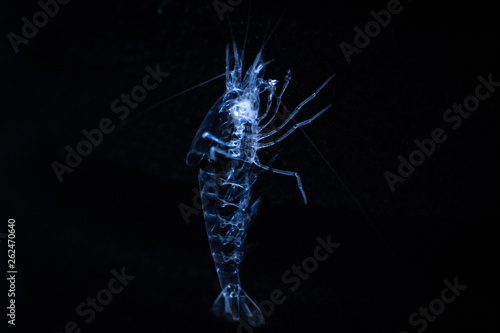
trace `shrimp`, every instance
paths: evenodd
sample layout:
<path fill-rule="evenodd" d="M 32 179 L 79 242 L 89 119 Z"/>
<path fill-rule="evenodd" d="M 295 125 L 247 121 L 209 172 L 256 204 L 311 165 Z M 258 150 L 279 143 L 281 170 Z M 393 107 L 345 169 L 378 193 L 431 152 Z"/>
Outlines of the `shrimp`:
<path fill-rule="evenodd" d="M 270 63 L 262 61 L 262 47 L 246 72 L 243 71 L 244 48 L 240 54 L 233 39 L 233 54 L 230 58 L 230 45 L 226 49 L 226 91 L 208 112 L 194 139 L 186 159 L 187 164 L 191 166 L 200 165 L 199 182 L 205 224 L 210 248 L 221 287 L 221 291 L 213 305 L 213 313 L 232 321 L 244 320 L 255 327 L 264 323 L 264 317 L 259 307 L 241 287 L 239 272 L 244 255 L 244 242 L 247 228 L 255 216 L 260 202 L 260 197 L 251 203 L 252 192 L 251 187 L 260 172 L 267 170 L 276 173 L 295 177 L 305 205 L 307 201 L 299 173 L 277 169 L 261 163 L 257 155 L 258 151 L 278 143 L 298 128 L 311 122 L 330 107 L 330 104 L 309 119 L 294 125 L 282 136 L 265 143 L 261 141 L 279 132 L 300 111 L 302 107 L 314 98 L 333 77 L 333 74 L 311 95 L 296 107 L 292 113 L 275 129 L 268 131 L 267 126 L 275 116 L 282 103 L 281 99 L 291 79 L 291 71 L 288 72 L 279 94 L 276 94 L 277 80 L 264 79 L 264 68 Z M 268 93 L 266 107 L 260 110 L 260 94 Z M 275 99 L 276 107 L 271 111 Z M 233 67 L 229 66 L 232 58 Z"/>

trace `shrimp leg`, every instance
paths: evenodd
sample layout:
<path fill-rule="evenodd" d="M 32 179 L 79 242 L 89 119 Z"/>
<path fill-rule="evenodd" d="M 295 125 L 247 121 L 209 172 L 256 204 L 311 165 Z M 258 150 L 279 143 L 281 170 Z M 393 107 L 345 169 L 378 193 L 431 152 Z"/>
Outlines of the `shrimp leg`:
<path fill-rule="evenodd" d="M 269 171 L 279 174 L 287 175 L 290 176 L 294 176 L 296 177 L 299 190 L 300 190 L 304 200 L 304 204 L 307 204 L 307 198 L 305 193 L 303 189 L 302 182 L 300 176 L 297 172 L 283 170 L 270 167 L 266 165 L 264 165 L 257 161 L 254 161 L 254 164 L 263 169 Z"/>
<path fill-rule="evenodd" d="M 334 76 L 335 75 L 332 75 L 312 94 L 297 106 L 287 119 L 284 120 L 282 124 L 275 129 L 265 134 L 263 134 L 259 136 L 259 140 L 266 138 L 274 134 L 282 129 L 290 120 L 294 118 L 296 114 L 300 111 L 302 107 L 316 97 L 316 96 L 324 87 Z"/>
<path fill-rule="evenodd" d="M 329 105 L 323 109 L 311 118 L 309 119 L 296 124 L 289 130 L 283 135 L 277 139 L 264 144 L 258 144 L 257 147 L 259 149 L 268 147 L 273 145 L 281 141 L 293 132 L 298 128 L 302 126 L 306 125 L 312 122 L 313 121 L 324 112 L 332 106 L 330 105 Z"/>
<path fill-rule="evenodd" d="M 221 140 L 210 133 L 209 132 L 205 132 L 202 134 L 202 138 L 207 138 L 217 143 L 225 146 L 230 147 L 230 144 Z"/>
<path fill-rule="evenodd" d="M 282 89 L 278 97 L 277 98 L 278 101 L 274 113 L 265 124 L 259 126 L 260 129 L 263 129 L 267 127 L 272 121 L 276 116 L 278 110 L 281 104 L 283 94 L 288 86 L 291 79 L 291 71 L 289 70 L 288 69 Z M 267 115 L 269 110 L 266 110 L 265 114 L 261 117 L 257 119 L 258 123 L 260 123 Z"/>

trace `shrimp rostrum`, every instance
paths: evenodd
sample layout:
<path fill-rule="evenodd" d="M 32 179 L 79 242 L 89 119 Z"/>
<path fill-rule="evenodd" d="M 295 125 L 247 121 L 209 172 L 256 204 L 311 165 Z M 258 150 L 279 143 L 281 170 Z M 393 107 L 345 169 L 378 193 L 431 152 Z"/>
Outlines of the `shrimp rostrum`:
<path fill-rule="evenodd" d="M 288 72 L 278 95 L 276 92 L 277 80 L 264 79 L 264 69 L 269 62 L 262 61 L 262 48 L 258 53 L 255 59 L 245 73 L 243 69 L 243 51 L 239 53 L 233 41 L 233 54 L 230 58 L 229 44 L 226 50 L 226 91 L 209 111 L 198 131 L 187 156 L 187 165 L 200 165 L 199 183 L 205 222 L 210 248 L 222 291 L 216 299 L 213 306 L 214 313 L 233 321 L 243 320 L 256 327 L 264 322 L 263 314 L 256 304 L 241 287 L 239 273 L 241 263 L 244 256 L 244 241 L 247 228 L 257 212 L 260 198 L 251 203 L 251 186 L 256 180 L 259 173 L 265 170 L 284 175 L 295 177 L 305 204 L 307 199 L 298 173 L 273 168 L 260 162 L 257 154 L 259 150 L 269 147 L 281 141 L 299 127 L 308 124 L 331 106 L 326 107 L 307 120 L 295 124 L 280 136 L 279 134 L 301 109 L 306 104 L 314 98 L 333 76 L 329 77 L 319 88 L 293 110 L 278 126 L 270 131 L 268 127 L 282 105 L 281 99 L 291 78 L 291 71 Z M 260 108 L 260 95 L 266 93 L 267 102 L 264 107 Z M 277 138 L 266 142 L 262 141 L 276 134 Z"/>

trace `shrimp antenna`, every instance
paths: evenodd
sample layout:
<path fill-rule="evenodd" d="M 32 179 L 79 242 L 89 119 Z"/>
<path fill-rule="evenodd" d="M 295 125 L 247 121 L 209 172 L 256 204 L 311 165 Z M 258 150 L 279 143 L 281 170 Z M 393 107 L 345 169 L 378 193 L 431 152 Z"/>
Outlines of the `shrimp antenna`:
<path fill-rule="evenodd" d="M 246 24 L 244 42 L 241 54 L 241 67 L 243 68 L 244 57 L 246 46 L 248 35 L 251 13 L 251 1 L 249 2 L 247 20 Z M 233 49 L 233 51 L 235 55 L 235 61 L 236 63 L 238 58 L 237 51 L 238 53 L 231 22 L 229 14 L 227 13 L 226 12 L 226 16 L 232 41 Z"/>
<path fill-rule="evenodd" d="M 244 54 L 246 46 L 248 36 L 249 26 L 251 10 L 251 1 L 249 1 L 248 9 L 247 22 L 245 32 L 244 42 L 243 47 L 242 54 L 242 58 L 244 58 Z"/>
<path fill-rule="evenodd" d="M 285 8 L 280 15 L 281 16 L 277 19 L 276 23 L 273 28 L 269 32 L 269 22 L 266 30 L 266 36 L 263 42 L 258 54 L 261 54 L 264 48 L 275 31 L 283 18 L 285 13 L 289 7 L 291 3 L 290 1 L 286 6 Z"/>
<path fill-rule="evenodd" d="M 241 59 L 240 59 L 233 31 L 229 16 L 226 12 L 226 16 L 228 20 L 228 23 L 232 41 L 232 43 L 234 58 L 235 65 L 234 68 L 239 68 L 239 69 L 243 68 L 243 51 L 242 54 Z M 237 81 L 238 81 L 242 80 L 240 76 L 241 70 L 235 70 L 234 73 L 235 73 L 237 77 Z"/>
<path fill-rule="evenodd" d="M 126 122 L 121 123 L 118 128 L 125 127 L 136 121 L 158 107 L 166 102 L 171 100 L 190 91 L 207 84 L 219 78 L 224 77 L 227 73 L 222 73 L 205 81 L 188 88 L 177 93 L 160 101 L 141 112 L 136 114 L 130 119 Z"/>

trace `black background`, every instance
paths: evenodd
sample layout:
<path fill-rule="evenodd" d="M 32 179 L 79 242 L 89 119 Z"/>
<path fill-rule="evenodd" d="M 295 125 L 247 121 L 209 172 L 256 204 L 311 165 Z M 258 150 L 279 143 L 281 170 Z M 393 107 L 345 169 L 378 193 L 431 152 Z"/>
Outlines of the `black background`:
<path fill-rule="evenodd" d="M 422 1 L 402 1 L 403 10 L 348 64 L 338 44 L 353 43 L 356 25 L 362 29 L 372 18 L 369 11 L 386 9 L 387 1 L 357 2 L 344 1 L 275 3 L 242 1 L 222 23 L 210 1 L 71 1 L 16 54 L 6 37 L 9 32 L 20 34 L 23 16 L 30 18 L 40 8 L 35 1 L 3 1 L 1 7 L 1 98 L 1 233 L 7 233 L 7 218 L 16 218 L 17 290 L 17 332 L 63 332 L 67 321 L 76 321 L 83 332 L 237 332 L 237 325 L 216 319 L 210 307 L 220 290 L 207 243 L 202 214 L 191 215 L 187 225 L 178 205 L 193 206 L 194 190 L 197 186 L 197 169 L 185 166 L 185 155 L 203 117 L 224 90 L 224 79 L 218 79 L 154 107 L 157 103 L 224 72 L 226 44 L 231 41 L 230 26 L 241 48 L 248 20 L 247 53 L 250 60 L 270 33 L 263 57 L 274 60 L 266 69 L 266 77 L 282 80 L 289 68 L 294 72 L 284 100 L 288 107 L 296 106 L 333 73 L 336 77 L 296 118 L 306 119 L 330 103 L 333 108 L 280 144 L 276 167 L 300 172 L 310 204 L 303 205 L 294 178 L 264 173 L 254 187 L 264 202 L 246 240 L 251 247 L 242 269 L 243 288 L 257 301 L 267 299 L 274 288 L 286 290 L 287 301 L 275 308 L 262 332 L 416 332 L 407 317 L 440 296 L 444 279 L 457 280 L 469 288 L 426 328 L 425 332 L 498 332 L 497 242 L 498 204 L 498 90 L 454 131 L 442 119 L 444 111 L 473 94 L 480 75 L 500 81 L 497 11 L 485 1 L 445 4 Z M 65 161 L 65 146 L 77 147 L 83 129 L 93 129 L 108 116 L 118 127 L 59 184 L 50 163 Z M 427 138 L 437 126 L 444 129 L 449 138 L 392 193 L 384 178 L 384 171 L 397 172 L 399 154 L 406 157 L 415 149 L 414 140 Z M 342 246 L 292 293 L 280 279 L 285 271 L 313 254 L 317 238 L 330 236 Z M 142 82 L 148 65 L 171 73 L 123 122 L 110 109 L 111 102 Z M 136 278 L 88 325 L 75 311 L 78 305 L 108 286 L 112 271 L 123 268 Z M 6 241 L 2 238 L 1 249 L 7 254 Z"/>

